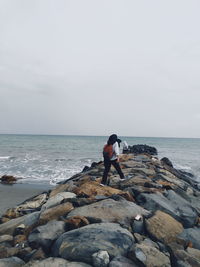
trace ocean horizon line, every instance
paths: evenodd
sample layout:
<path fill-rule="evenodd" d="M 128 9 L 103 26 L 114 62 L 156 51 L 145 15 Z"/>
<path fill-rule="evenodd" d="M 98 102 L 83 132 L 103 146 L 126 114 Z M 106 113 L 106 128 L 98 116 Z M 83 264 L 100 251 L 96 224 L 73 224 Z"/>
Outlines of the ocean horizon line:
<path fill-rule="evenodd" d="M 26 133 L 0 133 L 0 136 L 6 135 L 11 136 L 39 136 L 62 137 L 107 137 L 110 135 L 95 135 L 77 134 L 44 134 Z M 130 138 L 150 138 L 157 139 L 155 138 L 164 139 L 200 139 L 200 137 L 184 137 L 162 136 L 140 136 L 122 135 L 118 135 L 119 137 Z"/>

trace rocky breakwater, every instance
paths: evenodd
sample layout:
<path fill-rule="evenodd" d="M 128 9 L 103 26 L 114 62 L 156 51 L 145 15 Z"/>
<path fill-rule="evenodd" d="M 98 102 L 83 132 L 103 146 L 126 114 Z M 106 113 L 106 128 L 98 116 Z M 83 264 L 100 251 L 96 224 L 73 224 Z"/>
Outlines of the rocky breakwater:
<path fill-rule="evenodd" d="M 1 218 L 0 231 L 0 267 L 6 266 L 49 267 L 63 266 L 80 267 L 88 266 L 101 267 L 107 266 L 112 267 L 146 266 L 150 267 L 157 266 L 176 266 L 180 267 L 191 266 L 200 267 L 200 192 L 197 184 L 192 178 L 190 174 L 176 170 L 167 158 L 160 160 L 154 155 L 147 153 L 142 148 L 142 152 L 127 154 L 121 156 L 121 163 L 126 179 L 121 181 L 113 168 L 109 177 L 109 186 L 99 186 L 104 168 L 102 162 L 94 163 L 83 171 L 60 184 L 52 190 L 33 197 L 6 212 Z"/>

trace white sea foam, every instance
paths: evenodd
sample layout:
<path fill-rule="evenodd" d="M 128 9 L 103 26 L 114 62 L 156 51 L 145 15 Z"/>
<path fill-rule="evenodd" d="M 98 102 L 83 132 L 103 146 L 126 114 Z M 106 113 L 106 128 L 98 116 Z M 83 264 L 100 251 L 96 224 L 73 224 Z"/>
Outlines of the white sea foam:
<path fill-rule="evenodd" d="M 188 171 L 192 171 L 192 168 L 189 166 L 184 166 L 179 164 L 175 164 L 175 168 L 182 170 L 184 170 L 190 172 Z"/>
<path fill-rule="evenodd" d="M 9 158 L 11 157 L 9 156 L 0 156 L 0 160 L 10 159 Z"/>
<path fill-rule="evenodd" d="M 51 136 L 15 136 L 9 135 L 4 136 L 0 135 L 0 175 L 8 174 L 17 177 L 22 177 L 20 182 L 25 183 L 27 182 L 53 184 L 67 179 L 81 171 L 85 165 L 90 166 L 92 162 L 96 161 L 97 162 L 102 159 L 102 147 L 106 141 L 106 137 Z M 200 176 L 199 160 L 200 150 L 200 140 L 165 139 L 155 138 L 131 138 L 126 137 L 126 141 L 131 145 L 141 143 L 146 143 L 157 148 L 159 152 L 159 157 L 168 157 L 175 166 L 175 168 L 184 170 L 190 172 L 194 172 L 195 176 Z M 185 146 L 182 145 L 184 141 Z"/>

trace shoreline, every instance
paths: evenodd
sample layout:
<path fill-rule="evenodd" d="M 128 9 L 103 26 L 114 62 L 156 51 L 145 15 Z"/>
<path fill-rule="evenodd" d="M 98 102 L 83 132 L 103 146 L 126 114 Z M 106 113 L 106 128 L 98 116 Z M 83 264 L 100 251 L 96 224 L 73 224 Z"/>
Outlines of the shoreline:
<path fill-rule="evenodd" d="M 26 200 L 32 197 L 50 189 L 54 188 L 55 186 L 48 184 L 37 184 L 19 183 L 15 183 L 17 184 L 10 185 L 0 184 L 0 216 L 4 213 L 5 213 L 7 209 L 12 208 L 16 207 L 15 206 L 20 204 Z"/>

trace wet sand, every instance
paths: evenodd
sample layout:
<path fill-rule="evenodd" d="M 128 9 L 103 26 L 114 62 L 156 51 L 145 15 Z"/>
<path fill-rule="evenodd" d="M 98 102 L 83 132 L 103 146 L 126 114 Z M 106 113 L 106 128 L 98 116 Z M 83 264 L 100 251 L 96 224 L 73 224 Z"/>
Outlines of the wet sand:
<path fill-rule="evenodd" d="M 8 208 L 12 208 L 30 198 L 43 192 L 53 188 L 54 186 L 43 184 L 22 184 L 6 185 L 0 184 L 0 217 Z"/>

